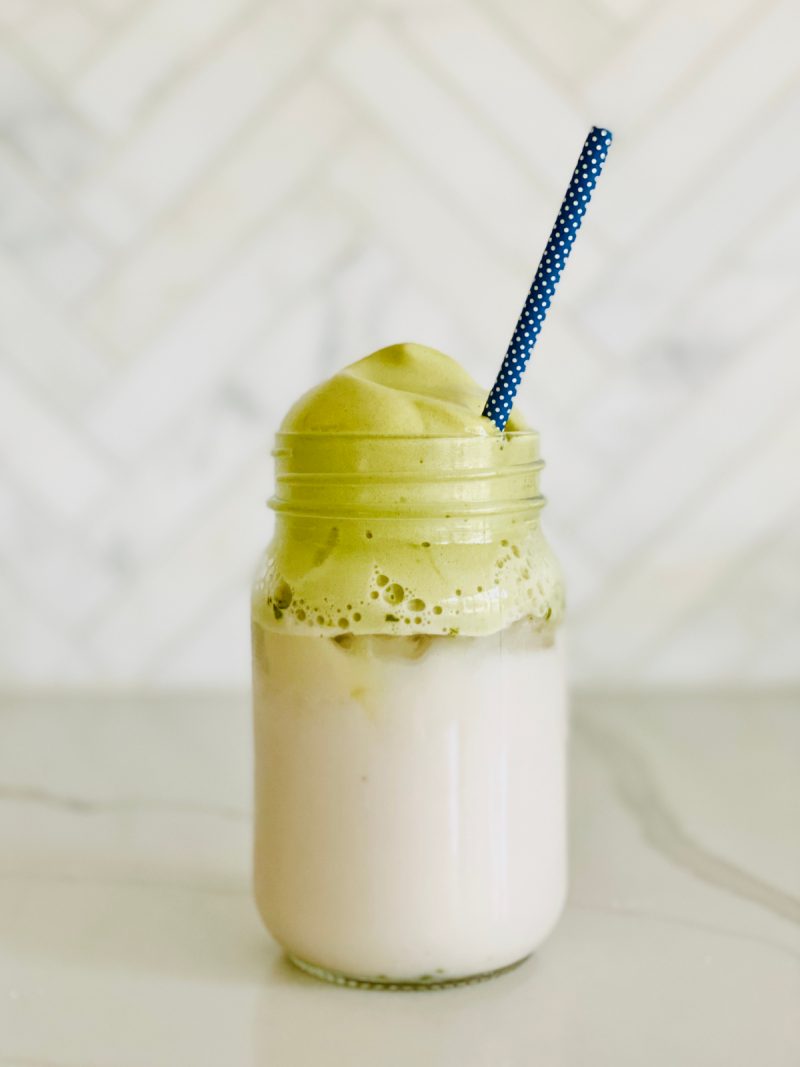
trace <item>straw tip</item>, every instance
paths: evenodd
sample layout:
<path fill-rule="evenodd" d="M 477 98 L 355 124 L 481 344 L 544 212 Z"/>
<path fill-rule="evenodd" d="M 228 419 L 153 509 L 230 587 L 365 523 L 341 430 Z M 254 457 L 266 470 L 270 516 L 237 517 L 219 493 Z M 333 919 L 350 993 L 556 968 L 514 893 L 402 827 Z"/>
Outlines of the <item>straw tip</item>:
<path fill-rule="evenodd" d="M 613 134 L 611 130 L 604 127 L 592 126 L 590 133 L 590 138 L 603 141 L 609 145 L 613 138 Z"/>

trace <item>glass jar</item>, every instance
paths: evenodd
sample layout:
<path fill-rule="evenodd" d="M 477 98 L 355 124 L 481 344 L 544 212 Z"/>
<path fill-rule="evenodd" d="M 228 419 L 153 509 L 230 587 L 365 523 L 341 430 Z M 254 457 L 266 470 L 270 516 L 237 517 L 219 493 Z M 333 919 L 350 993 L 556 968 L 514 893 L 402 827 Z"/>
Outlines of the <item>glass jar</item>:
<path fill-rule="evenodd" d="M 551 931 L 563 906 L 566 884 L 565 776 L 566 700 L 560 629 L 564 597 L 559 568 L 541 532 L 538 435 L 528 432 L 462 437 L 378 437 L 358 435 L 279 434 L 276 441 L 276 532 L 255 580 L 252 605 L 255 748 L 255 897 L 266 926 L 297 966 L 341 984 L 437 987 L 489 976 L 524 960 Z"/>

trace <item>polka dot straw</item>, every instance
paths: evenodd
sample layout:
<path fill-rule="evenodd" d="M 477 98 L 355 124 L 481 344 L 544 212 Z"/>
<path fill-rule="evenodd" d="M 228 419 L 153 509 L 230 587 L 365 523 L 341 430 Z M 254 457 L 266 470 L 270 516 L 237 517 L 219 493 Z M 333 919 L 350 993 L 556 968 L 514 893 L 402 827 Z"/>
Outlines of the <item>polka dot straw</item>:
<path fill-rule="evenodd" d="M 611 131 L 593 126 L 585 142 L 521 314 L 498 375 L 482 413 L 491 419 L 501 431 L 505 428 L 521 378 L 537 340 L 557 285 L 604 163 L 612 138 Z"/>

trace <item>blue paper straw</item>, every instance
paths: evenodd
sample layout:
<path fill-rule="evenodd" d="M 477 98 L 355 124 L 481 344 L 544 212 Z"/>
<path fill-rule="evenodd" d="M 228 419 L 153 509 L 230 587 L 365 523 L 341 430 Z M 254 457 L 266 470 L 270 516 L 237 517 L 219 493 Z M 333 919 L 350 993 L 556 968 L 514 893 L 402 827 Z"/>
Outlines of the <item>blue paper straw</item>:
<path fill-rule="evenodd" d="M 525 303 L 498 375 L 484 407 L 483 414 L 491 419 L 501 432 L 505 428 L 521 378 L 536 343 L 553 296 L 602 168 L 612 139 L 611 131 L 593 126 L 583 147 Z"/>

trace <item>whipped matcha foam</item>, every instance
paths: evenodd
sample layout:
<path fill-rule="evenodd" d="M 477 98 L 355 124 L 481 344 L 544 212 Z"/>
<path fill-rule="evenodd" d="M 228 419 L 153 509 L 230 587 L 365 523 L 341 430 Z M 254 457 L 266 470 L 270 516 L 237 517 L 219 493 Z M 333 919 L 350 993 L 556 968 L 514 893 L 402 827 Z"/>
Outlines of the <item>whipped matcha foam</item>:
<path fill-rule="evenodd" d="M 455 360 L 436 350 L 422 345 L 407 343 L 387 347 L 351 364 L 301 397 L 288 412 L 279 429 L 285 433 L 357 433 L 381 436 L 440 435 L 500 436 L 492 421 L 481 414 L 487 394 Z M 505 429 L 511 431 L 528 429 L 520 415 L 514 410 Z"/>
<path fill-rule="evenodd" d="M 347 367 L 300 398 L 284 419 L 276 439 L 277 489 L 271 503 L 277 518 L 274 542 L 254 588 L 253 617 L 263 627 L 287 633 L 402 635 L 415 634 L 479 636 L 496 632 L 519 620 L 527 620 L 548 638 L 564 613 L 560 572 L 538 525 L 540 507 L 538 437 L 514 410 L 503 433 L 481 413 L 487 393 L 453 359 L 433 349 L 410 343 L 383 348 Z"/>

